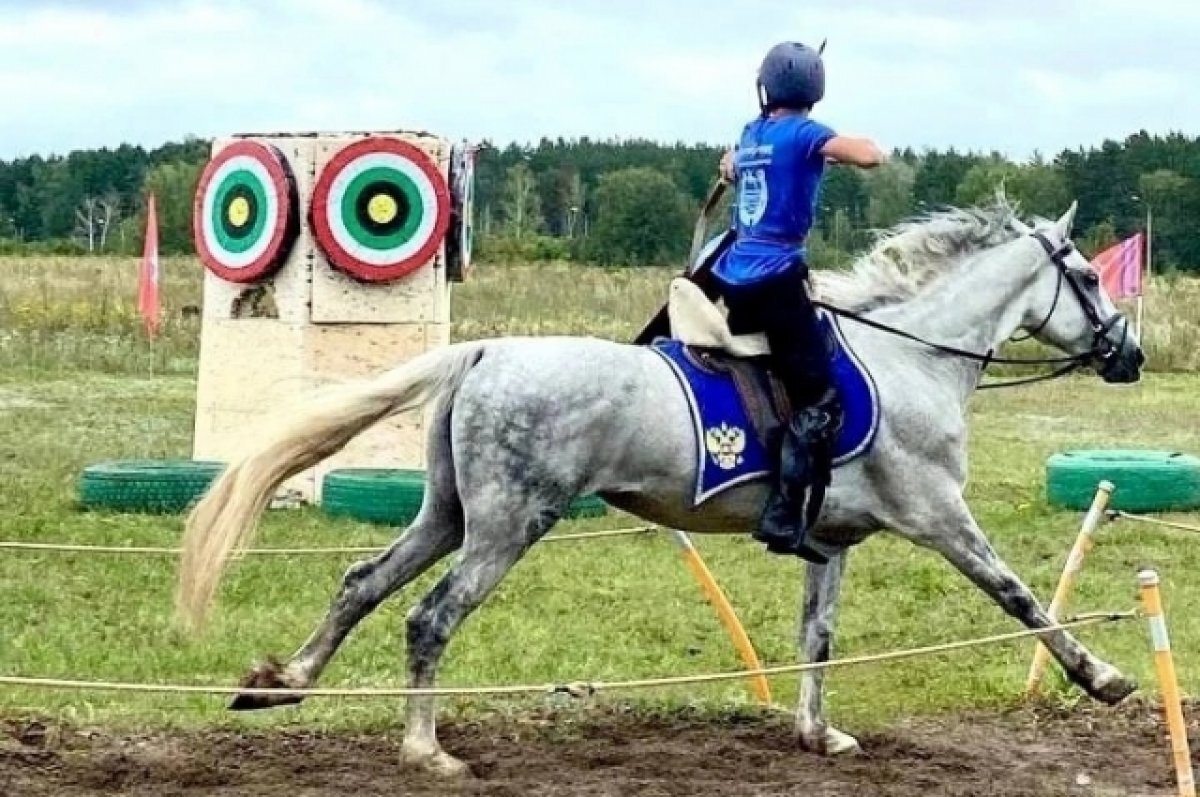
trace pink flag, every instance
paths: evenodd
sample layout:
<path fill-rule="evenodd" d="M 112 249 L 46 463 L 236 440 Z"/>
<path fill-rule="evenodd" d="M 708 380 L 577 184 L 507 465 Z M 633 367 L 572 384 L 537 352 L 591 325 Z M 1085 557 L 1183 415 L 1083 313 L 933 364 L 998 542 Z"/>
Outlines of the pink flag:
<path fill-rule="evenodd" d="M 1144 265 L 1144 235 L 1140 232 L 1097 254 L 1091 261 L 1093 266 L 1100 276 L 1106 291 L 1112 299 L 1117 299 L 1141 296 Z"/>
<path fill-rule="evenodd" d="M 160 272 L 158 250 L 158 237 L 155 198 L 152 193 L 148 198 L 147 220 L 143 255 L 139 272 L 138 291 L 138 308 L 143 318 L 148 334 L 152 339 L 156 336 L 159 324 L 159 284 Z"/>

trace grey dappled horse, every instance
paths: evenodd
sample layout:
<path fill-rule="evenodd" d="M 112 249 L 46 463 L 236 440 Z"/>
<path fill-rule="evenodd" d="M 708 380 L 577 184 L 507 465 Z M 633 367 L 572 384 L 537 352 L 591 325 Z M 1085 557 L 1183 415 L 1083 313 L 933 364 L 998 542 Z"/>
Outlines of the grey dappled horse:
<path fill-rule="evenodd" d="M 549 337 L 468 341 L 430 352 L 358 386 L 310 404 L 246 456 L 231 463 L 194 510 L 186 527 L 178 597 L 180 615 L 195 628 L 203 622 L 232 551 L 247 539 L 280 482 L 330 456 L 361 431 L 391 415 L 435 402 L 428 442 L 428 486 L 420 515 L 386 552 L 351 567 L 324 620 L 286 664 L 257 666 L 245 684 L 281 689 L 279 697 L 238 696 L 234 708 L 254 708 L 297 702 L 286 689 L 312 686 L 350 630 L 381 602 L 448 554 L 458 551 L 452 567 L 407 616 L 409 685 L 433 687 L 440 658 L 452 635 L 526 551 L 548 532 L 576 496 L 592 493 L 652 523 L 693 532 L 747 534 L 755 525 L 768 494 L 765 480 L 740 485 L 693 509 L 695 433 L 683 393 L 666 363 L 647 348 L 589 338 Z M 1001 195 L 992 207 L 942 211 L 892 229 L 846 273 L 817 274 L 817 292 L 824 301 L 935 344 L 981 354 L 997 349 L 1019 330 L 1091 365 L 1107 382 L 1136 382 L 1144 359 L 1135 335 L 1100 287 L 1088 263 L 1069 243 L 1075 204 L 1058 221 L 1026 226 Z M 838 552 L 828 565 L 808 565 L 800 643 L 809 662 L 830 657 L 835 610 L 847 549 L 884 528 L 939 553 L 1015 618 L 1032 629 L 1052 624 L 1034 596 L 993 550 L 964 500 L 967 404 L 982 375 L 981 358 L 966 357 L 847 319 L 843 325 L 847 340 L 873 375 L 882 406 L 880 426 L 871 451 L 836 470 L 815 535 Z M 1132 692 L 1136 685 L 1065 632 L 1055 630 L 1043 639 L 1072 680 L 1096 699 L 1114 705 Z M 410 697 L 402 756 L 438 772 L 459 773 L 465 766 L 439 748 L 433 697 Z M 802 747 L 828 753 L 855 749 L 855 739 L 826 725 L 822 707 L 822 672 L 803 673 L 795 727 Z"/>

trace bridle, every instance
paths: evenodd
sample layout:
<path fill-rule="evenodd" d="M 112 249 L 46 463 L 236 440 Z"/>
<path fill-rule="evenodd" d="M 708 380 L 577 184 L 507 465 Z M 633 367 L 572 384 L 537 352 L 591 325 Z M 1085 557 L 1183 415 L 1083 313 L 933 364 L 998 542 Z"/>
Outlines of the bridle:
<path fill-rule="evenodd" d="M 1128 324 L 1124 329 L 1120 343 L 1114 344 L 1107 335 L 1123 317 L 1119 312 L 1103 319 L 1081 283 L 1082 279 L 1099 279 L 1090 275 L 1083 277 L 1071 269 L 1065 261 L 1076 249 L 1069 239 L 1057 247 L 1039 231 L 1029 233 L 1042 247 L 1059 272 L 1052 304 L 1040 324 L 1021 338 L 1014 338 L 1014 343 L 1034 337 L 1046 327 L 1057 308 L 1061 298 L 1063 285 L 1067 285 L 1075 296 L 1093 331 L 1093 341 L 1090 349 L 1084 353 L 1059 357 L 1039 358 L 995 357 L 993 348 L 982 354 L 930 341 L 897 328 L 868 318 L 860 314 L 818 301 L 813 303 L 836 315 L 893 335 L 916 342 L 939 352 L 982 363 L 981 374 L 993 363 L 1016 365 L 1056 365 L 1061 366 L 1049 373 L 1032 377 L 978 385 L 978 389 L 991 389 L 1029 384 L 1062 377 L 1094 361 L 1108 363 L 1121 349 L 1128 334 Z"/>
<path fill-rule="evenodd" d="M 1088 298 L 1081 280 L 1086 281 L 1093 287 L 1099 282 L 1099 275 L 1094 272 L 1082 274 L 1067 267 L 1066 258 L 1075 251 L 1074 244 L 1068 239 L 1057 249 L 1041 232 L 1032 232 L 1031 236 L 1040 243 L 1050 259 L 1058 267 L 1059 275 L 1054 300 L 1046 316 L 1041 323 L 1022 340 L 1035 336 L 1047 325 L 1057 306 L 1064 282 L 1068 285 L 1076 297 L 1093 330 L 1093 342 L 1088 357 L 1108 361 L 1122 348 L 1128 333 L 1127 326 L 1123 331 L 1121 342 L 1114 345 L 1107 335 L 1124 316 L 1118 312 L 1102 320 L 1094 303 Z"/>

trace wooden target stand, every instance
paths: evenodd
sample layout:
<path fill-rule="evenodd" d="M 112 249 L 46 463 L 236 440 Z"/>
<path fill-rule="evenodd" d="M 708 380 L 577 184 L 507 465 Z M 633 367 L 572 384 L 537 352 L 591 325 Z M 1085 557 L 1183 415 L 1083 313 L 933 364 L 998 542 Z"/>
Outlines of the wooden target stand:
<path fill-rule="evenodd" d="M 375 375 L 450 341 L 451 285 L 465 278 L 470 266 L 473 151 L 432 134 L 400 131 L 376 133 L 309 133 L 233 136 L 216 140 L 195 194 L 193 228 L 204 273 L 202 325 L 193 450 L 193 459 L 228 461 L 278 414 L 321 387 Z M 402 414 L 363 433 L 332 458 L 284 483 L 279 499 L 318 503 L 324 473 L 342 467 L 425 468 L 425 411 Z"/>

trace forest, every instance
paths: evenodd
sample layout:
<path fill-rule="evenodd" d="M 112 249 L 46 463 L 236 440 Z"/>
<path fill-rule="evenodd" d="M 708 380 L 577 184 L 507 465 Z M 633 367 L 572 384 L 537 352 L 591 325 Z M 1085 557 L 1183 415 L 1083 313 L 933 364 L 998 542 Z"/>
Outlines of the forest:
<path fill-rule="evenodd" d="M 837 266 L 870 241 L 871 232 L 931 208 L 986 202 L 1000 184 L 1028 215 L 1059 215 L 1074 198 L 1079 202 L 1076 229 L 1079 244 L 1089 255 L 1143 228 L 1152 213 L 1155 271 L 1200 271 L 1200 170 L 1200 137 L 1139 131 L 1121 141 L 1109 140 L 1019 162 L 998 153 L 897 149 L 884 167 L 869 171 L 831 165 L 821 191 L 817 224 L 809 239 L 810 258 L 816 266 Z M 679 264 L 686 253 L 696 213 L 714 179 L 721 149 L 713 145 L 630 140 L 558 139 L 523 144 L 480 142 L 477 154 L 475 222 L 477 257 L 490 261 L 569 260 L 608 266 Z M 192 138 L 150 149 L 129 145 L 0 161 L 0 254 L 81 253 L 134 254 L 140 252 L 147 195 L 156 195 L 161 252 L 168 254 L 192 253 L 191 209 L 198 176 L 210 154 L 210 141 Z"/>

